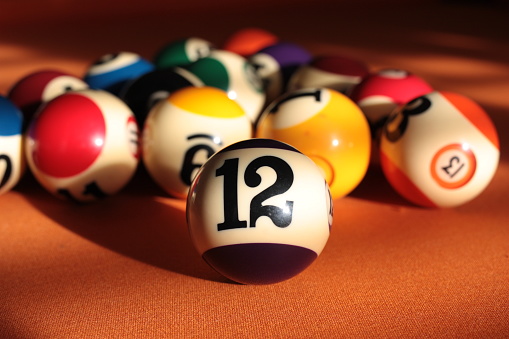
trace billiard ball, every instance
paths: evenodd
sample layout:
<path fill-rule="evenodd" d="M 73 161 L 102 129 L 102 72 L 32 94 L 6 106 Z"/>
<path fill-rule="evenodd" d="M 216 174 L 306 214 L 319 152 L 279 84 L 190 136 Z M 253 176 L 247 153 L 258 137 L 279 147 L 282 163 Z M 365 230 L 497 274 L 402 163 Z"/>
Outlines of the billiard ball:
<path fill-rule="evenodd" d="M 359 60 L 345 56 L 339 55 L 322 55 L 313 58 L 309 64 L 306 64 L 297 69 L 291 77 L 287 86 L 287 91 L 291 91 L 303 88 L 308 88 L 327 87 L 348 95 L 354 86 L 358 85 L 369 73 L 369 68 L 365 63 Z"/>
<path fill-rule="evenodd" d="M 205 86 L 201 87 L 186 87 L 172 93 L 153 107 L 150 111 L 144 126 L 142 138 L 143 156 L 143 162 L 149 174 L 159 186 L 172 196 L 178 198 L 186 198 L 192 180 L 203 163 L 213 154 L 220 149 L 234 142 L 252 137 L 252 125 L 249 118 L 239 104 L 228 98 L 226 92 L 214 87 Z"/>
<path fill-rule="evenodd" d="M 184 69 L 179 67 L 158 69 L 149 72 L 130 82 L 123 87 L 118 96 L 131 108 L 140 126 L 143 126 L 144 122 L 149 111 L 159 100 L 164 99 L 171 93 L 181 88 L 189 86 L 200 86 L 204 84 L 192 74 Z"/>
<path fill-rule="evenodd" d="M 218 88 L 227 92 L 229 97 L 239 103 L 253 122 L 257 119 L 263 108 L 265 101 L 265 93 L 263 90 L 261 80 L 256 73 L 254 67 L 244 57 L 232 52 L 221 50 L 213 50 L 209 56 L 201 59 L 187 66 L 183 67 L 195 75 L 202 81 L 204 85 Z"/>
<path fill-rule="evenodd" d="M 65 93 L 46 103 L 34 118 L 27 131 L 26 154 L 28 164 L 38 182 L 51 193 L 61 198 L 81 202 L 94 201 L 116 193 L 128 183 L 133 175 L 137 166 L 139 157 L 138 146 L 138 128 L 134 116 L 125 103 L 111 93 L 101 90 L 87 90 Z"/>
<path fill-rule="evenodd" d="M 366 116 L 371 127 L 374 140 L 378 138 L 378 132 L 385 122 L 388 116 L 393 110 L 417 97 L 429 93 L 434 90 L 424 79 L 414 74 L 402 69 L 383 69 L 369 75 L 355 87 L 354 87 L 350 96 L 355 103 L 359 106 Z"/>
<path fill-rule="evenodd" d="M 222 45 L 222 49 L 236 53 L 246 58 L 262 49 L 278 42 L 279 38 L 274 34 L 264 29 L 253 27 L 248 27 L 239 30 L 230 35 Z"/>
<path fill-rule="evenodd" d="M 60 95 L 69 91 L 87 89 L 88 85 L 83 80 L 78 77 L 59 70 L 39 70 L 25 76 L 16 82 L 10 89 L 7 95 L 8 99 L 15 105 L 20 108 L 24 116 L 24 122 L 28 124 L 39 107 L 44 103 Z"/>
<path fill-rule="evenodd" d="M 295 71 L 300 67 L 309 63 L 312 59 L 311 53 L 300 45 L 289 42 L 282 41 L 264 48 L 252 55 L 249 60 L 255 67 L 256 70 L 263 82 L 267 97 L 267 103 L 270 103 L 285 91 L 289 80 Z"/>
<path fill-rule="evenodd" d="M 232 144 L 213 155 L 200 169 L 189 192 L 186 213 L 190 236 L 197 251 L 208 264 L 218 272 L 233 281 L 244 284 L 273 284 L 292 278 L 306 269 L 320 254 L 327 242 L 332 224 L 333 205 L 326 182 L 314 162 L 290 145 L 270 139 L 249 139 Z"/>
<path fill-rule="evenodd" d="M 23 135 L 22 131 L 23 121 L 23 113 L 7 98 L 0 95 L 0 195 L 10 190 L 18 183 L 24 172 L 25 166 L 23 147 Z"/>
<path fill-rule="evenodd" d="M 189 38 L 180 39 L 169 43 L 162 47 L 156 54 L 153 62 L 156 68 L 168 68 L 181 66 L 190 64 L 201 58 L 208 56 L 214 47 L 212 43 L 203 39 L 195 37 L 187 37 Z"/>
<path fill-rule="evenodd" d="M 428 207 L 454 207 L 466 203 L 480 194 L 491 181 L 498 165 L 499 157 L 499 142 L 496 129 L 486 112 L 473 100 L 457 93 L 435 91 L 426 95 L 416 98 L 400 109 L 391 114 L 383 130 L 380 146 L 381 167 L 385 176 L 396 191 L 409 201 L 417 205 Z"/>
<path fill-rule="evenodd" d="M 155 69 L 153 64 L 136 53 L 122 51 L 124 52 L 112 53 L 103 55 L 86 70 L 84 77 L 84 81 L 93 89 L 102 89 L 117 95 L 122 88 L 127 82 Z"/>
<path fill-rule="evenodd" d="M 361 182 L 365 175 L 369 164 L 371 149 L 371 140 L 368 122 L 360 109 L 345 95 L 332 89 L 323 88 L 297 90 L 284 94 L 267 107 L 263 113 L 256 127 L 255 136 L 261 138 L 268 138 L 278 140 L 289 144 L 295 147 L 314 161 L 321 169 L 330 187 L 331 194 L 334 199 L 342 197 L 351 192 Z"/>

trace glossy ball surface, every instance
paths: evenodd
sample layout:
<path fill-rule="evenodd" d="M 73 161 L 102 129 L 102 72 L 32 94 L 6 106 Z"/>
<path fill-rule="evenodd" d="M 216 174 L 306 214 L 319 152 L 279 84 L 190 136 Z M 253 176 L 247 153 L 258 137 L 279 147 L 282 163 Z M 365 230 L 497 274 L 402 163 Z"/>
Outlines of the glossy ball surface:
<path fill-rule="evenodd" d="M 80 78 L 64 72 L 56 70 L 41 70 L 27 75 L 14 84 L 12 88 L 9 90 L 8 97 L 23 113 L 25 123 L 29 123 L 38 108 L 44 103 L 56 97 L 69 91 L 87 89 L 88 85 Z"/>
<path fill-rule="evenodd" d="M 430 93 L 433 89 L 426 81 L 416 75 L 401 69 L 384 69 L 368 76 L 352 90 L 351 97 L 353 101 L 357 103 L 366 116 L 373 130 L 374 138 L 378 129 L 382 127 L 389 114 L 396 109 L 417 97 Z"/>
<path fill-rule="evenodd" d="M 158 68 L 168 68 L 182 66 L 190 64 L 201 58 L 208 56 L 211 52 L 213 48 L 213 44 L 206 40 L 195 37 L 191 37 L 182 39 L 171 42 L 166 45 L 157 52 L 154 58 L 154 65 Z"/>
<path fill-rule="evenodd" d="M 479 105 L 470 99 L 456 93 L 435 91 L 412 101 L 391 115 L 383 130 L 380 146 L 380 155 L 382 170 L 393 188 L 405 198 L 418 205 L 429 207 L 453 207 L 466 203 L 481 193 L 490 182 L 497 168 L 499 159 L 499 140 L 495 127 L 486 113 Z"/>
<path fill-rule="evenodd" d="M 187 220 L 191 238 L 198 252 L 209 265 L 221 274 L 234 281 L 245 284 L 268 284 L 280 282 L 293 277 L 307 268 L 320 254 L 327 242 L 332 224 L 332 202 L 327 185 L 316 165 L 307 157 L 291 146 L 274 140 L 264 139 L 249 139 L 226 147 L 211 157 L 200 170 L 190 190 L 187 203 Z"/>
<path fill-rule="evenodd" d="M 220 149 L 232 143 L 252 137 L 252 125 L 250 119 L 236 102 L 228 98 L 225 92 L 217 88 L 205 86 L 206 87 L 187 87 L 173 93 L 153 107 L 148 116 L 144 127 L 142 140 L 143 150 L 143 161 L 150 175 L 166 192 L 175 197 L 180 198 L 186 197 L 193 178 L 200 167 L 209 157 Z"/>
<path fill-rule="evenodd" d="M 34 118 L 27 132 L 26 153 L 29 166 L 39 183 L 50 192 L 59 197 L 75 201 L 93 201 L 114 194 L 128 183 L 134 173 L 138 163 L 138 129 L 136 121 L 130 109 L 119 99 L 106 91 L 94 90 L 83 91 L 64 94 L 47 103 Z"/>
<path fill-rule="evenodd" d="M 131 109 L 135 115 L 138 123 L 142 126 L 151 108 L 160 100 L 164 99 L 169 95 L 179 89 L 190 86 L 196 86 L 201 85 L 201 81 L 197 80 L 185 70 L 178 67 L 173 68 L 157 69 L 145 74 L 130 82 L 120 91 L 119 96 Z"/>
<path fill-rule="evenodd" d="M 136 53 L 128 52 L 121 52 L 117 53 L 106 54 L 101 57 L 88 68 L 84 76 L 85 82 L 93 89 L 102 89 L 117 95 L 122 88 L 127 82 L 153 70 L 156 67 L 151 63 Z"/>
<path fill-rule="evenodd" d="M 23 120 L 23 114 L 10 100 L 3 96 L 0 96 L 0 194 L 5 193 L 13 188 L 19 181 L 23 174 L 25 167 L 25 163 L 23 145 L 23 134 L 22 130 Z"/>
<path fill-rule="evenodd" d="M 332 89 L 319 88 L 297 90 L 284 95 L 267 107 L 259 122 L 255 133 L 255 137 L 275 139 L 292 145 L 308 156 L 321 168 L 330 188 L 333 198 L 339 198 L 348 194 L 358 185 L 365 176 L 369 163 L 371 148 L 371 140 L 368 122 L 360 109 L 346 96 Z"/>
<path fill-rule="evenodd" d="M 312 59 L 312 54 L 300 45 L 288 42 L 279 42 L 260 50 L 249 58 L 250 62 L 255 65 L 256 70 L 263 82 L 267 97 L 267 103 L 271 103 L 274 100 L 286 90 L 288 82 L 291 77 L 298 68 L 309 63 Z"/>
<path fill-rule="evenodd" d="M 224 43 L 222 49 L 233 52 L 245 57 L 248 57 L 262 49 L 278 42 L 279 38 L 269 31 L 255 27 L 249 27 L 238 30 L 228 37 Z"/>
<path fill-rule="evenodd" d="M 215 87 L 227 92 L 229 97 L 237 102 L 242 107 L 253 122 L 257 119 L 262 110 L 265 103 L 265 95 L 261 80 L 258 76 L 253 66 L 243 57 L 232 52 L 221 50 L 214 50 L 209 56 L 201 59 L 183 68 L 188 70 L 202 81 L 203 85 Z"/>
<path fill-rule="evenodd" d="M 369 72 L 368 66 L 363 62 L 359 60 L 339 55 L 326 55 L 313 58 L 309 64 L 306 64 L 297 69 L 290 79 L 286 90 L 290 91 L 305 88 L 327 87 L 348 95 L 354 86 L 358 85 L 362 80 L 368 76 Z"/>

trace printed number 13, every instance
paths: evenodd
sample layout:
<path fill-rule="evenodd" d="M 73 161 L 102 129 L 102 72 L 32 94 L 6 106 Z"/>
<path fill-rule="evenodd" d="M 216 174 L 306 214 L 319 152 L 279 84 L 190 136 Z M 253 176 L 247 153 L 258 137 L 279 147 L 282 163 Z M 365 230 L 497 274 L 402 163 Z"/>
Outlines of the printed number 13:
<path fill-rule="evenodd" d="M 250 187 L 254 188 L 261 184 L 262 179 L 257 172 L 258 169 L 266 166 L 272 168 L 276 173 L 277 177 L 275 183 L 268 187 L 253 198 L 250 203 L 250 222 L 249 227 L 255 227 L 256 222 L 259 217 L 264 216 L 268 216 L 277 227 L 285 227 L 289 226 L 292 220 L 293 210 L 293 201 L 286 201 L 284 208 L 271 205 L 262 205 L 262 202 L 274 196 L 284 193 L 292 186 L 294 178 L 292 168 L 283 160 L 277 157 L 271 156 L 263 156 L 253 160 L 247 167 L 244 174 L 244 182 Z M 238 170 L 239 158 L 234 158 L 225 160 L 224 164 L 216 170 L 216 177 L 224 176 L 224 182 L 223 186 L 224 196 L 224 222 L 218 224 L 218 231 L 239 228 L 247 228 L 247 221 L 243 220 L 239 220 L 238 211 Z"/>

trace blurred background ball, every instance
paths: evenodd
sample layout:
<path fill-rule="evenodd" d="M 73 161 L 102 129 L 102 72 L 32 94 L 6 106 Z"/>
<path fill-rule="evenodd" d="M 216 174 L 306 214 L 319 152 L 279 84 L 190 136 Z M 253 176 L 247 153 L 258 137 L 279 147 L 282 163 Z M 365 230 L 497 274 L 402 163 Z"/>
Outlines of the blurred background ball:
<path fill-rule="evenodd" d="M 138 126 L 130 109 L 119 99 L 108 92 L 100 90 L 84 90 L 79 92 L 72 92 L 61 95 L 44 105 L 34 118 L 27 132 L 26 153 L 29 166 L 38 182 L 50 192 L 58 197 L 76 201 L 93 201 L 114 194 L 128 183 L 135 172 L 139 160 L 138 143 Z"/>
<path fill-rule="evenodd" d="M 189 37 L 170 42 L 162 47 L 156 54 L 153 61 L 156 68 L 160 69 L 163 68 L 169 68 L 187 65 L 209 55 L 214 47 L 212 43 L 206 40 L 196 37 Z"/>
<path fill-rule="evenodd" d="M 25 166 L 25 160 L 23 146 L 23 133 L 22 129 L 23 123 L 23 113 L 7 98 L 0 95 L 0 195 L 10 190 L 18 183 L 24 172 Z"/>
<path fill-rule="evenodd" d="M 117 95 L 125 84 L 131 80 L 135 79 L 144 74 L 151 71 L 156 67 L 153 64 L 136 53 L 123 51 L 122 52 L 106 54 L 102 56 L 87 69 L 83 80 L 93 89 L 101 89 Z"/>
<path fill-rule="evenodd" d="M 237 102 L 244 110 L 253 123 L 257 119 L 263 108 L 265 101 L 265 93 L 263 89 L 262 83 L 253 66 L 243 57 L 235 53 L 223 50 L 213 50 L 209 56 L 198 60 L 184 68 L 188 70 L 202 81 L 204 85 L 218 88 L 226 92 L 229 98 Z"/>
<path fill-rule="evenodd" d="M 277 42 L 277 43 L 264 48 L 252 55 L 249 60 L 255 67 L 257 73 L 263 81 L 263 85 L 267 96 L 266 103 L 269 104 L 285 91 L 289 80 L 295 72 L 302 66 L 307 64 L 312 60 L 312 56 L 310 52 L 300 45 L 288 42 Z"/>
<path fill-rule="evenodd" d="M 343 197 L 352 191 L 361 182 L 365 175 L 369 164 L 371 148 L 371 140 L 368 122 L 362 112 L 349 98 L 337 91 L 325 88 L 298 90 L 286 93 L 267 107 L 260 119 L 255 132 L 255 137 L 275 139 L 292 145 L 312 159 L 321 169 L 329 185 L 333 198 Z"/>
<path fill-rule="evenodd" d="M 119 97 L 130 107 L 136 117 L 138 123 L 142 126 L 151 108 L 159 101 L 167 98 L 167 96 L 179 89 L 190 86 L 201 86 L 202 82 L 183 68 L 177 67 L 172 68 L 157 69 L 144 74 L 136 79 L 126 84 L 119 93 Z"/>
<path fill-rule="evenodd" d="M 372 129 L 373 137 L 377 139 L 377 134 L 379 130 L 384 124 L 389 114 L 396 109 L 417 97 L 430 93 L 433 89 L 425 80 L 414 74 L 402 69 L 384 69 L 366 76 L 357 86 L 352 89 L 350 96 L 355 103 L 360 107 L 366 116 Z"/>
<path fill-rule="evenodd" d="M 44 103 L 56 97 L 69 91 L 87 89 L 88 85 L 81 79 L 76 76 L 57 70 L 41 70 L 28 74 L 16 82 L 9 91 L 8 96 L 9 100 L 17 106 L 23 112 L 25 124 L 28 124 L 39 107 Z"/>
<path fill-rule="evenodd" d="M 277 43 L 279 39 L 276 35 L 264 29 L 256 27 L 248 27 L 239 30 L 230 35 L 223 44 L 222 49 L 236 53 L 246 58 L 266 47 Z"/>
<path fill-rule="evenodd" d="M 310 88 L 327 87 L 348 95 L 354 86 L 358 85 L 369 73 L 369 67 L 363 62 L 354 58 L 338 55 L 321 55 L 313 58 L 309 64 L 306 64 L 298 68 L 291 77 L 287 86 L 287 91 L 291 91 L 304 88 Z"/>

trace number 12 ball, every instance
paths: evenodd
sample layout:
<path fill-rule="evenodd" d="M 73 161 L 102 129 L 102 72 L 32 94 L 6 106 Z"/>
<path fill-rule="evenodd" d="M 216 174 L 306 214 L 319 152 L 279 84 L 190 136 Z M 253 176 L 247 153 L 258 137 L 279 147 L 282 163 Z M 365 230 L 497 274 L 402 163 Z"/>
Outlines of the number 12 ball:
<path fill-rule="evenodd" d="M 205 261 L 218 272 L 231 280 L 245 284 L 268 284 L 284 281 L 300 273 L 318 257 L 327 242 L 332 222 L 332 202 L 328 187 L 320 171 L 313 161 L 288 144 L 269 139 L 250 139 L 232 144 L 213 155 L 200 169 L 190 189 L 187 204 L 187 218 L 190 235 L 196 248 Z"/>

